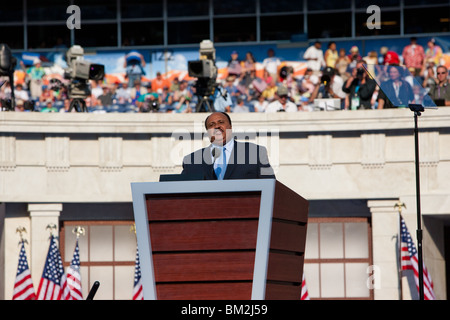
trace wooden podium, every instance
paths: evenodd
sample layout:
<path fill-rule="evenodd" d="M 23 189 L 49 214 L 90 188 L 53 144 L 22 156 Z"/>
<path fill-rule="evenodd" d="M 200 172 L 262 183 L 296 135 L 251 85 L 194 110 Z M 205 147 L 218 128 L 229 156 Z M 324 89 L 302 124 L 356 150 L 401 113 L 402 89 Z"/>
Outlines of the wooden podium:
<path fill-rule="evenodd" d="M 308 210 L 308 202 L 283 184 L 273 179 L 251 180 L 194 181 L 133 183 L 131 185 L 144 294 L 144 299 L 183 300 L 264 300 L 283 299 L 300 300 Z"/>

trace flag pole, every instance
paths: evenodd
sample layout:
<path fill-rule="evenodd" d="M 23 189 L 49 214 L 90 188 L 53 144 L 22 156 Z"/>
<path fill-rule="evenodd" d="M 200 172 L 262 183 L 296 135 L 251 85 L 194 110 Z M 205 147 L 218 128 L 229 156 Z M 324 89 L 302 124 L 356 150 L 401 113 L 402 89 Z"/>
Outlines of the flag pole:
<path fill-rule="evenodd" d="M 75 247 L 73 255 L 72 260 L 67 270 L 68 280 L 70 277 L 70 282 L 68 282 L 68 285 L 71 299 L 76 300 L 82 300 L 81 276 L 80 265 L 79 246 L 79 242 L 80 236 L 85 236 L 85 228 L 81 226 L 76 226 L 72 229 L 72 233 L 76 235 Z M 92 300 L 97 290 L 99 285 L 99 281 L 96 281 L 88 294 L 88 298 L 85 300 Z"/>
<path fill-rule="evenodd" d="M 13 292 L 12 300 L 35 300 L 36 296 L 33 283 L 30 272 L 25 250 L 25 244 L 28 244 L 28 241 L 23 237 L 23 233 L 27 233 L 25 227 L 20 226 L 16 229 L 16 233 L 19 233 L 20 238 L 19 247 L 20 245 L 19 254 L 19 259 L 17 271 L 14 285 Z"/>
<path fill-rule="evenodd" d="M 415 139 L 415 162 L 416 184 L 416 188 L 417 222 L 417 229 L 416 233 L 417 241 L 418 260 L 419 286 L 419 294 L 420 300 L 424 300 L 423 272 L 423 264 L 422 241 L 421 216 L 420 190 L 420 175 L 419 171 L 420 167 L 419 158 L 419 147 L 418 118 L 424 110 L 423 106 L 417 105 L 409 105 L 410 109 L 414 112 L 414 121 L 415 125 L 414 129 Z"/>
<path fill-rule="evenodd" d="M 401 244 L 401 217 L 402 207 L 406 208 L 405 204 L 399 200 L 394 206 L 394 208 L 398 210 L 398 227 L 397 244 L 398 260 L 397 258 L 398 264 L 398 268 L 399 288 L 399 300 L 403 300 L 403 296 L 402 275 L 402 268 L 401 261 L 402 257 Z"/>

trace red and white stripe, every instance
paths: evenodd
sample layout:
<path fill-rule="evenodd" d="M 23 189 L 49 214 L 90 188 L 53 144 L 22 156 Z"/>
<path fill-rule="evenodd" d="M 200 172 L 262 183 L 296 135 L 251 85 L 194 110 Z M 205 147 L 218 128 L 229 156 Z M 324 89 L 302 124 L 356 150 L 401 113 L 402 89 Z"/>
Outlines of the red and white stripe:
<path fill-rule="evenodd" d="M 13 294 L 13 300 L 33 300 L 36 298 L 34 288 L 32 281 L 31 276 L 29 269 L 27 269 L 16 277 Z"/>
<path fill-rule="evenodd" d="M 306 284 L 304 273 L 302 278 L 301 295 L 301 300 L 310 300 L 309 294 L 308 291 Z"/>
<path fill-rule="evenodd" d="M 419 282 L 419 277 L 418 254 L 416 248 L 412 242 L 411 237 L 404 221 L 400 216 L 401 232 L 401 246 L 400 250 L 401 262 L 401 270 L 413 270 L 415 283 L 418 291 L 420 287 Z M 424 300 L 434 300 L 436 299 L 433 288 L 433 283 L 430 275 L 423 261 L 422 264 L 423 278 Z M 411 247 L 407 248 L 409 244 Z"/>
<path fill-rule="evenodd" d="M 408 249 L 402 245 L 402 270 L 413 270 L 414 274 L 414 280 L 418 291 L 419 289 L 419 279 L 418 260 L 417 253 L 411 259 L 409 256 Z M 434 300 L 436 299 L 433 288 L 433 283 L 430 275 L 427 269 L 423 263 L 423 277 L 424 299 L 427 300 Z"/>
<path fill-rule="evenodd" d="M 141 280 L 140 278 L 136 286 L 134 286 L 133 291 L 133 300 L 143 300 L 143 289 Z"/>
<path fill-rule="evenodd" d="M 69 290 L 70 300 L 83 300 L 81 284 L 81 277 L 79 271 L 71 267 L 70 265 L 67 271 L 67 286 Z"/>
<path fill-rule="evenodd" d="M 61 286 L 56 284 L 52 281 L 47 280 L 49 279 L 41 278 L 38 290 L 37 297 L 38 300 L 70 300 L 70 292 L 67 283 L 65 275 L 61 279 Z"/>

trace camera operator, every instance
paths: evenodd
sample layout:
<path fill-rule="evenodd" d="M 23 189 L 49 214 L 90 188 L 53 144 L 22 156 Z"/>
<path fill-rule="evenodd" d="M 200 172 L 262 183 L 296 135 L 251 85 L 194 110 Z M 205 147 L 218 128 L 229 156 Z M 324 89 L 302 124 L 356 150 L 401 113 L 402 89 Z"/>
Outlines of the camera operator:
<path fill-rule="evenodd" d="M 139 113 L 143 113 L 158 112 L 159 110 L 160 103 L 159 99 L 160 99 L 158 94 L 150 91 L 145 94 L 141 95 L 136 101 L 136 105 L 139 109 Z"/>
<path fill-rule="evenodd" d="M 222 87 L 221 85 L 217 85 L 215 89 L 214 94 L 212 98 L 213 100 L 214 110 L 220 112 L 230 112 L 233 104 L 231 94 L 227 89 Z"/>
<path fill-rule="evenodd" d="M 363 66 L 366 62 L 362 60 L 357 63 L 355 68 L 352 71 L 351 75 L 348 80 L 344 84 L 342 89 L 347 95 L 345 99 L 345 109 L 357 110 L 360 109 L 372 109 L 371 100 L 374 92 L 376 88 L 376 82 L 372 79 L 368 77 L 368 75 Z"/>
<path fill-rule="evenodd" d="M 331 67 L 326 67 L 323 71 L 321 76 L 320 83 L 314 90 L 310 98 L 311 103 L 316 99 L 331 99 L 333 98 L 341 100 L 341 105 L 345 98 L 346 94 L 343 92 L 342 87 L 344 83 L 342 78 L 336 74 L 335 69 Z"/>

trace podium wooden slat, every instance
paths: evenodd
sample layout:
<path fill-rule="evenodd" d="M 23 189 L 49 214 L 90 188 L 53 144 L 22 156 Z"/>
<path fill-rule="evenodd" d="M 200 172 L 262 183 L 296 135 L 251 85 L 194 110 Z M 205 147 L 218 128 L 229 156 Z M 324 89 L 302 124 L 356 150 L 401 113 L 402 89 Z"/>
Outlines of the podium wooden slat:
<path fill-rule="evenodd" d="M 304 259 L 302 255 L 289 254 L 276 252 L 270 252 L 270 258 L 271 264 L 269 265 L 267 277 L 268 280 L 276 281 L 280 281 L 293 284 L 296 283 L 301 283 L 302 279 L 302 275 L 298 272 L 302 267 Z"/>
<path fill-rule="evenodd" d="M 301 294 L 301 284 L 294 285 L 287 283 L 281 284 L 283 283 L 274 283 L 268 282 L 267 284 L 266 295 L 265 299 L 270 300 L 300 300 Z"/>
<path fill-rule="evenodd" d="M 251 296 L 252 285 L 251 280 L 247 282 L 225 282 L 203 283 L 181 283 L 161 284 L 157 284 L 156 288 L 158 299 L 165 300 L 250 300 Z"/>
<path fill-rule="evenodd" d="M 261 192 L 246 192 L 245 197 L 242 197 L 242 193 L 230 192 L 225 194 L 216 193 L 186 194 L 159 194 L 151 195 L 147 200 L 147 207 L 152 207 L 151 215 L 147 218 L 151 221 L 184 220 L 207 219 L 253 218 L 258 218 Z"/>
<path fill-rule="evenodd" d="M 230 299 L 235 300 L 260 299 L 300 299 L 308 209 L 308 202 L 290 189 L 275 180 L 227 180 L 225 181 L 205 181 L 142 183 L 132 184 L 136 224 L 144 286 L 144 297 L 152 299 Z"/>
<path fill-rule="evenodd" d="M 155 280 L 159 283 L 179 282 L 220 281 L 251 281 L 253 277 L 254 260 L 255 256 L 254 251 L 230 251 L 232 252 L 180 253 L 161 254 L 155 253 L 153 257 L 155 269 Z"/>
<path fill-rule="evenodd" d="M 150 223 L 150 230 L 153 252 L 170 251 L 184 251 L 231 250 L 256 249 L 256 237 L 258 225 L 258 220 L 218 220 L 212 221 L 208 220 L 206 221 L 179 221 Z"/>

